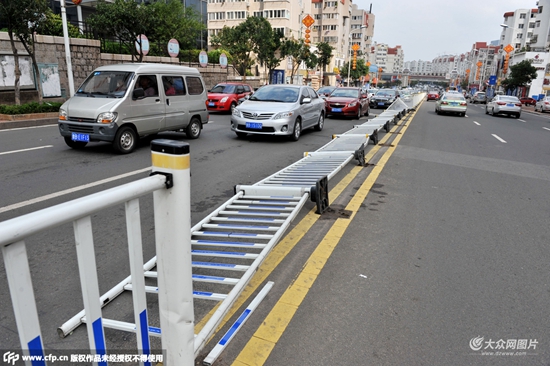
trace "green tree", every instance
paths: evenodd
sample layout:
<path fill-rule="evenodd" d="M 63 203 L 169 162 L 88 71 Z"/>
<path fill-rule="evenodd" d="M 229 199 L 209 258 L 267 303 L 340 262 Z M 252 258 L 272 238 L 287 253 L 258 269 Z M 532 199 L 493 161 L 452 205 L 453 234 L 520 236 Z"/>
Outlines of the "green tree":
<path fill-rule="evenodd" d="M 253 35 L 253 41 L 255 45 L 254 53 L 256 54 L 256 58 L 260 66 L 264 66 L 268 71 L 268 84 L 272 79 L 273 70 L 281 63 L 284 56 L 281 55 L 280 47 L 281 47 L 283 35 L 279 32 L 273 29 L 270 23 L 265 18 L 253 17 L 250 20 L 256 23 L 256 31 Z"/>
<path fill-rule="evenodd" d="M 302 63 L 309 62 L 312 56 L 309 45 L 306 45 L 303 39 L 298 40 L 292 39 L 285 39 L 282 43 L 281 48 L 281 52 L 283 56 L 287 56 L 291 58 L 292 67 L 291 70 L 291 83 L 293 83 L 294 77 L 298 69 Z"/>
<path fill-rule="evenodd" d="M 60 37 L 64 36 L 63 31 L 63 24 L 61 16 L 53 13 L 49 8 L 45 14 L 45 18 L 43 22 L 37 27 L 37 33 L 44 35 L 61 36 Z M 69 37 L 74 38 L 82 38 L 84 37 L 80 31 L 80 29 L 72 24 L 68 23 L 67 25 Z"/>
<path fill-rule="evenodd" d="M 15 62 L 15 105 L 21 105 L 20 94 L 20 79 L 21 73 L 19 63 L 19 57 L 18 50 L 15 44 L 15 37 L 17 37 L 31 58 L 35 75 L 39 75 L 38 66 L 36 60 L 34 34 L 45 20 L 45 14 L 49 8 L 45 0 L 0 0 L 0 21 L 6 25 Z M 39 103 L 42 103 L 42 88 L 39 78 L 37 83 Z"/>
<path fill-rule="evenodd" d="M 351 81 L 355 81 L 359 80 L 361 76 L 364 76 L 368 74 L 370 70 L 369 66 L 365 65 L 365 60 L 361 58 L 358 58 L 356 62 L 356 67 L 354 70 L 352 66 L 352 68 L 350 72 L 349 72 Z M 348 68 L 350 65 L 349 61 L 343 65 L 340 71 L 340 73 L 343 77 L 348 75 Z"/>
<path fill-rule="evenodd" d="M 132 57 L 137 59 L 138 63 L 143 60 L 143 52 L 141 47 L 138 55 L 134 46 L 139 36 L 153 30 L 155 21 L 153 10 L 152 6 L 141 5 L 134 1 L 116 0 L 112 3 L 108 3 L 104 0 L 99 0 L 96 8 L 96 12 L 88 18 L 88 22 L 95 32 L 104 38 L 116 37 L 121 41 L 124 47 L 132 50 Z"/>
<path fill-rule="evenodd" d="M 537 78 L 537 74 L 536 69 L 528 59 L 510 67 L 511 72 L 509 77 L 502 81 L 502 85 L 509 89 L 514 89 L 520 86 L 525 86 L 531 83 L 532 80 Z"/>
<path fill-rule="evenodd" d="M 321 71 L 321 86 L 323 86 L 323 73 L 326 72 L 326 66 L 331 63 L 330 62 L 333 56 L 332 53 L 334 49 L 329 43 L 323 42 L 321 42 L 317 44 L 317 50 L 316 52 Z"/>
<path fill-rule="evenodd" d="M 190 49 L 195 47 L 197 38 L 200 38 L 201 33 L 206 29 L 202 22 L 198 13 L 193 9 L 189 7 L 185 8 L 180 0 L 169 0 L 167 1 L 158 1 L 150 5 L 153 19 L 152 29 L 148 31 L 152 39 L 161 45 L 167 45 L 169 40 L 173 38 L 178 40 L 181 50 Z M 168 53 L 166 46 L 161 54 L 167 55 Z"/>
<path fill-rule="evenodd" d="M 229 27 L 225 26 L 217 35 L 211 38 L 211 44 L 215 47 L 220 47 L 228 50 L 233 58 L 233 62 L 238 72 L 246 79 L 246 72 L 254 63 L 252 55 L 257 46 L 254 40 L 254 34 L 256 31 L 255 27 L 256 23 L 255 17 L 248 17 L 245 21 L 234 27 Z"/>

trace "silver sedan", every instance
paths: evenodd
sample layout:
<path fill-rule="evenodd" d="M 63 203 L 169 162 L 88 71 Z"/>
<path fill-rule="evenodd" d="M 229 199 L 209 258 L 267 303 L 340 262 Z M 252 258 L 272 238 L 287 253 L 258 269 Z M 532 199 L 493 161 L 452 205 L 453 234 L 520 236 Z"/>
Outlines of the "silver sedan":
<path fill-rule="evenodd" d="M 522 109 L 522 104 L 518 98 L 514 96 L 501 95 L 497 95 L 486 104 L 486 108 L 485 113 L 495 116 L 500 114 L 504 114 L 510 116 L 520 117 Z"/>
<path fill-rule="evenodd" d="M 300 137 L 302 129 L 314 127 L 317 131 L 323 130 L 325 114 L 325 102 L 311 87 L 302 85 L 275 84 L 261 87 L 248 99 L 234 109 L 231 118 L 231 130 L 235 132 L 238 137 L 245 137 L 249 134 L 272 135 L 280 135 L 289 136 L 293 141 L 297 141 Z"/>
<path fill-rule="evenodd" d="M 539 111 L 538 110 L 542 113 L 548 111 L 550 111 L 550 97 L 546 97 L 537 101 L 535 105 L 535 111 Z"/>

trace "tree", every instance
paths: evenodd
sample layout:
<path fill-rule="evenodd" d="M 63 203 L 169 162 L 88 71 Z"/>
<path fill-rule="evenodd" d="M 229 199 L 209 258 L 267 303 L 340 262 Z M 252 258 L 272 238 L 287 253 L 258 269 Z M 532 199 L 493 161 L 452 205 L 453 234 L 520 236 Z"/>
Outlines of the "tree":
<path fill-rule="evenodd" d="M 45 14 L 45 20 L 40 23 L 36 30 L 38 34 L 46 35 L 59 36 L 64 36 L 63 31 L 63 24 L 61 16 L 53 13 L 49 8 Z M 82 38 L 84 37 L 81 33 L 79 28 L 70 23 L 67 24 L 69 38 Z"/>
<path fill-rule="evenodd" d="M 330 62 L 332 58 L 332 52 L 334 49 L 329 43 L 323 42 L 321 42 L 317 44 L 317 52 L 316 52 L 318 60 L 321 70 L 321 86 L 323 86 L 323 73 L 326 72 L 326 66 L 331 63 Z"/>
<path fill-rule="evenodd" d="M 200 36 L 205 27 L 201 21 L 200 16 L 196 11 L 189 7 L 185 8 L 180 0 L 170 0 L 166 2 L 162 1 L 158 1 L 150 5 L 151 9 L 151 13 L 154 20 L 152 29 L 148 31 L 151 36 L 158 44 L 167 45 L 169 40 L 173 38 L 178 40 L 181 49 L 190 49 L 195 47 L 196 41 Z M 166 47 L 162 53 L 167 54 Z"/>
<path fill-rule="evenodd" d="M 99 0 L 97 5 L 96 12 L 88 18 L 88 22 L 96 32 L 105 38 L 114 37 L 118 38 L 125 46 L 132 50 L 132 57 L 137 59 L 138 63 L 142 61 L 144 56 L 141 45 L 141 40 L 138 42 L 138 36 L 146 33 L 154 28 L 154 24 L 155 20 L 152 6 L 140 5 L 136 1 L 116 0 L 112 3 L 108 3 L 104 0 Z M 137 40 L 140 47 L 139 55 L 136 55 L 134 44 Z"/>
<path fill-rule="evenodd" d="M 306 45 L 303 39 L 298 40 L 290 39 L 285 39 L 282 43 L 281 48 L 281 52 L 283 56 L 290 56 L 292 64 L 291 73 L 291 83 L 293 83 L 294 77 L 300 65 L 304 62 L 308 61 L 311 57 L 311 52 L 309 46 Z"/>
<path fill-rule="evenodd" d="M 272 79 L 273 70 L 279 65 L 283 58 L 280 48 L 281 46 L 283 35 L 279 32 L 274 30 L 269 22 L 265 18 L 253 17 L 250 20 L 256 23 L 256 31 L 253 35 L 253 41 L 255 44 L 255 51 L 257 60 L 260 65 L 266 67 L 268 71 L 268 84 Z"/>
<path fill-rule="evenodd" d="M 502 85 L 503 85 L 508 89 L 514 89 L 520 86 L 525 86 L 531 83 L 532 80 L 537 78 L 537 69 L 533 66 L 529 60 L 525 60 L 510 67 L 511 72 L 509 77 L 502 81 Z"/>
<path fill-rule="evenodd" d="M 255 26 L 257 17 L 248 17 L 245 21 L 234 27 L 229 27 L 225 26 L 219 33 L 211 38 L 211 44 L 216 47 L 221 47 L 228 50 L 232 55 L 234 64 L 238 72 L 242 75 L 244 80 L 246 80 L 246 71 L 252 66 L 254 62 L 251 57 L 254 50 L 258 48 L 254 40 Z"/>
<path fill-rule="evenodd" d="M 349 73 L 350 75 L 350 79 L 354 80 L 354 81 L 358 80 L 362 76 L 364 76 L 368 74 L 370 70 L 369 66 L 365 65 L 365 60 L 361 58 L 358 58 L 356 64 L 356 68 L 354 69 L 352 68 Z M 349 62 L 345 64 L 344 64 L 341 70 L 340 71 L 341 75 L 348 75 L 348 68 L 350 64 Z"/>
<path fill-rule="evenodd" d="M 15 76 L 14 84 L 15 92 L 15 105 L 21 105 L 20 94 L 20 79 L 21 73 L 19 65 L 19 56 L 14 37 L 17 37 L 31 58 L 34 71 L 38 78 L 39 72 L 35 54 L 35 50 L 34 33 L 45 19 L 44 15 L 49 8 L 45 0 L 0 0 L 0 22 L 6 24 L 14 58 L 15 68 L 14 72 Z M 42 89 L 40 80 L 36 80 L 37 85 L 39 102 L 42 102 Z"/>

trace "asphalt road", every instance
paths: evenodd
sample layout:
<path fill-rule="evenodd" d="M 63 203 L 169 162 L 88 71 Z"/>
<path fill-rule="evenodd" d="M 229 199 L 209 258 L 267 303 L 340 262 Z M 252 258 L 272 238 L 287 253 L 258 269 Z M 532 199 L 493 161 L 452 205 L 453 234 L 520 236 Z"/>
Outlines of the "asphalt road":
<path fill-rule="evenodd" d="M 480 105 L 469 105 L 467 117 L 436 116 L 432 102 L 424 102 L 415 115 L 405 120 L 405 130 L 386 135 L 394 139 L 380 147 L 367 168 L 347 167 L 331 183 L 331 190 L 344 183 L 341 193 L 331 195 L 333 213 L 320 217 L 309 229 L 302 229 L 310 214 L 302 213 L 292 230 L 277 248 L 279 264 L 257 282 L 273 281 L 275 286 L 221 356 L 216 365 L 548 365 L 550 360 L 547 304 L 550 299 L 547 246 L 550 238 L 548 199 L 550 118 L 526 113 L 519 119 L 487 116 Z M 114 155 L 107 145 L 92 146 L 83 151 L 69 150 L 52 126 L 28 130 L 0 131 L 0 221 L 142 177 L 143 173 L 2 212 L 6 208 L 39 197 L 151 166 L 147 142 L 131 156 Z M 298 143 L 270 138 L 237 139 L 229 130 L 228 116 L 213 116 L 213 123 L 206 126 L 200 139 L 190 141 L 192 162 L 192 222 L 196 222 L 231 197 L 234 184 L 252 184 L 300 159 L 304 151 L 314 151 L 326 143 L 332 134 L 349 130 L 357 121 L 328 119 L 323 132 L 307 131 Z M 72 336 L 59 340 L 54 329 L 82 308 L 71 226 L 33 238 L 28 243 L 31 267 L 46 348 L 56 349 L 87 349 L 85 330 L 80 326 Z M 98 224 L 96 253 L 102 292 L 129 274 L 125 253 L 124 228 L 112 224 L 124 219 L 120 208 L 92 218 Z M 0 349 L 19 347 L 4 271 L 0 269 Z M 106 330 L 110 347 L 133 347 L 132 337 L 120 332 Z M 132 319 L 122 299 L 106 306 L 104 316 Z M 145 259 L 153 256 L 151 217 L 143 217 Z M 19 153 L 4 152 L 42 146 L 52 146 Z M 302 230 L 303 237 L 291 244 L 294 234 Z M 151 202 L 145 199 L 142 204 L 144 211 L 150 210 Z M 517 355 L 483 354 L 489 352 L 511 352 Z M 170 134 L 172 138 L 185 139 L 184 135 Z"/>

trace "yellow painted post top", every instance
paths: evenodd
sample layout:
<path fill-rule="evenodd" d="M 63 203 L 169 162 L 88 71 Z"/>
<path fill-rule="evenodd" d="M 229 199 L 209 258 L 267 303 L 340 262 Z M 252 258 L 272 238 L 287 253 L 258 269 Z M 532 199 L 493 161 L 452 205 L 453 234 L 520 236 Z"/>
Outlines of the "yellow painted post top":
<path fill-rule="evenodd" d="M 159 168 L 179 170 L 189 169 L 190 165 L 189 144 L 184 142 L 165 139 L 156 139 L 151 142 L 152 164 L 153 168 Z"/>

